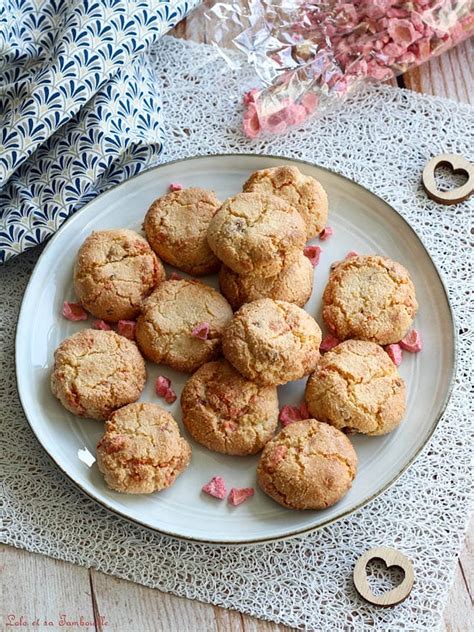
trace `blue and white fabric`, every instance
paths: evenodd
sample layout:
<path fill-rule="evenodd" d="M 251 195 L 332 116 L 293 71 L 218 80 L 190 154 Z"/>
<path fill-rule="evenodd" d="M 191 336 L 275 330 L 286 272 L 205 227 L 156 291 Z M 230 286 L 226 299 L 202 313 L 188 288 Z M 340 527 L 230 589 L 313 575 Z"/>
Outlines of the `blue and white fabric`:
<path fill-rule="evenodd" d="M 156 78 L 146 50 L 198 4 L 200 0 L 4 0 L 0 5 L 0 263 L 42 242 L 59 228 L 66 218 L 98 193 L 153 164 L 162 149 L 163 129 L 160 98 Z"/>

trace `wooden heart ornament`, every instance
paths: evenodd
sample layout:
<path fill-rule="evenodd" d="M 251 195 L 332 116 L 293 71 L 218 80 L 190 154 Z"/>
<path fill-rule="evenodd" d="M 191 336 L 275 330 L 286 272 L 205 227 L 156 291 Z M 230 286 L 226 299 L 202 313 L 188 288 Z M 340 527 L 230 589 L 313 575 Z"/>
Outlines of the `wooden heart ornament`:
<path fill-rule="evenodd" d="M 468 198 L 474 191 L 474 165 L 462 156 L 455 154 L 441 154 L 432 158 L 426 165 L 423 171 L 422 178 L 422 183 L 425 190 L 429 197 L 442 204 L 449 205 L 461 202 Z M 467 175 L 467 181 L 461 186 L 448 191 L 440 191 L 437 187 L 435 177 L 435 169 L 439 166 L 449 166 L 453 171 L 453 173 L 461 173 Z"/>
<path fill-rule="evenodd" d="M 368 602 L 378 606 L 387 607 L 395 605 L 407 598 L 411 591 L 414 583 L 414 573 L 411 561 L 404 555 L 392 547 L 380 546 L 372 549 L 363 554 L 356 563 L 353 574 L 354 584 L 359 594 Z M 380 559 L 386 564 L 387 568 L 394 566 L 400 567 L 404 572 L 404 578 L 402 582 L 394 588 L 379 595 L 374 595 L 368 582 L 367 571 L 367 564 L 373 559 Z"/>

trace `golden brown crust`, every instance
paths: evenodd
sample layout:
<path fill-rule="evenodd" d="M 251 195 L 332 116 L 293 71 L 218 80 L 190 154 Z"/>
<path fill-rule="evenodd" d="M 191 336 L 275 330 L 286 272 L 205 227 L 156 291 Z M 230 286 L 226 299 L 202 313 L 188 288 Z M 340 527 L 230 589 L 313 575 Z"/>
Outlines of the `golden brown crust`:
<path fill-rule="evenodd" d="M 265 446 L 257 468 L 257 481 L 263 491 L 281 505 L 294 509 L 324 509 L 338 502 L 350 489 L 357 470 L 357 456 L 349 439 L 341 432 L 333 427 L 313 419 L 294 422 L 288 426 Z"/>
<path fill-rule="evenodd" d="M 61 402 L 66 409 L 78 416 L 101 420 L 106 418 L 115 410 L 138 399 L 145 385 L 146 377 L 145 362 L 135 343 L 111 331 L 85 329 L 64 340 L 55 351 L 53 371 L 51 375 L 51 391 Z"/>
<path fill-rule="evenodd" d="M 261 386 L 242 377 L 226 360 L 222 359 L 202 366 L 189 380 L 182 391 L 181 402 L 184 424 L 194 439 L 212 451 L 234 455 L 248 455 L 258 453 L 272 437 L 278 421 L 279 408 L 276 386 Z"/>
<path fill-rule="evenodd" d="M 302 250 L 306 239 L 305 224 L 298 212 L 280 197 L 268 196 L 257 193 L 241 193 L 226 200 L 210 222 L 207 236 L 209 245 L 219 259 L 238 274 L 256 273 L 263 277 L 276 276 L 286 266 L 297 257 Z"/>
<path fill-rule="evenodd" d="M 142 302 L 165 277 L 164 268 L 144 238 L 134 231 L 126 229 L 115 229 L 94 232 L 85 240 L 78 252 L 74 270 L 74 286 L 76 295 L 84 308 L 98 318 L 108 321 L 117 321 L 123 319 L 134 319 L 140 311 Z"/>
<path fill-rule="evenodd" d="M 331 273 L 323 295 L 323 317 L 329 329 L 341 340 L 352 338 L 370 341 L 383 345 L 397 342 L 405 336 L 412 323 L 418 308 L 414 286 L 406 269 L 400 264 L 382 256 L 356 256 L 339 263 Z"/>
<path fill-rule="evenodd" d="M 405 412 L 405 384 L 387 353 L 378 345 L 371 342 L 349 340 L 342 343 L 323 355 L 316 369 L 307 382 L 305 398 L 310 414 L 324 422 L 328 423 L 345 432 L 358 432 L 370 435 L 381 435 L 390 432 L 400 424 Z"/>
<path fill-rule="evenodd" d="M 146 403 L 136 403 L 123 407 L 112 414 L 105 425 L 105 433 L 97 445 L 97 464 L 109 487 L 120 492 L 136 494 L 156 492 L 169 487 L 180 473 L 184 471 L 189 463 L 191 455 L 191 447 L 180 435 L 178 425 L 171 415 L 156 404 Z"/>
<path fill-rule="evenodd" d="M 141 350 L 147 358 L 157 363 L 162 363 L 180 371 L 193 372 L 203 364 L 218 357 L 221 350 L 221 338 L 224 327 L 232 316 L 232 309 L 222 295 L 212 288 L 197 281 L 181 280 L 169 280 L 162 283 L 152 295 L 144 302 L 142 313 L 137 321 L 136 336 L 137 342 Z M 198 325 L 205 322 L 210 325 L 208 340 L 202 340 L 192 335 L 193 329 Z"/>
<path fill-rule="evenodd" d="M 277 275 L 273 277 L 262 278 L 259 274 L 239 275 L 226 266 L 222 266 L 219 273 L 219 282 L 221 291 L 235 311 L 246 303 L 263 298 L 270 298 L 274 300 L 281 300 L 295 304 L 301 307 L 308 301 L 312 291 L 314 274 L 314 270 L 310 260 L 301 252 L 300 255 Z"/>
<path fill-rule="evenodd" d="M 210 221 L 220 206 L 214 192 L 199 188 L 189 188 L 170 193 L 155 200 L 145 216 L 144 227 L 148 239 L 154 251 L 166 262 L 192 275 L 197 276 L 214 273 L 219 269 L 220 263 L 210 248 L 207 242 L 207 231 Z"/>
<path fill-rule="evenodd" d="M 244 185 L 243 190 L 247 192 L 257 192 L 268 195 L 273 194 L 281 197 L 299 212 L 306 224 L 307 240 L 316 237 L 326 225 L 328 216 L 328 197 L 320 182 L 310 176 L 303 175 L 297 167 L 284 165 L 278 167 L 261 170 L 253 173 Z"/>
<path fill-rule="evenodd" d="M 243 376 L 261 384 L 282 384 L 301 378 L 314 370 L 319 358 L 319 347 L 321 340 L 321 331 L 315 320 L 306 312 L 297 306 L 283 301 L 274 301 L 270 299 L 261 299 L 242 306 L 224 330 L 222 344 L 224 356 Z"/>

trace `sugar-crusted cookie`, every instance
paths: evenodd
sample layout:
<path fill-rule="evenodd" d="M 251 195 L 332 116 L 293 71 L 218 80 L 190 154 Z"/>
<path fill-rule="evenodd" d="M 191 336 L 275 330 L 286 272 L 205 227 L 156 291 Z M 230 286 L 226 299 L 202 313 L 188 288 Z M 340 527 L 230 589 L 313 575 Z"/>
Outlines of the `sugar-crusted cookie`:
<path fill-rule="evenodd" d="M 235 311 L 245 303 L 264 298 L 268 298 L 290 302 L 302 307 L 308 300 L 312 291 L 314 274 L 314 270 L 309 259 L 301 252 L 297 259 L 290 263 L 276 276 L 264 278 L 257 274 L 239 275 L 226 266 L 222 266 L 219 273 L 219 282 L 221 291 Z"/>
<path fill-rule="evenodd" d="M 111 331 L 85 329 L 64 340 L 54 353 L 54 365 L 51 377 L 51 390 L 67 410 L 79 416 L 102 420 L 107 418 L 114 410 L 137 400 L 143 390 L 146 379 L 146 371 L 145 362 L 135 343 Z"/>
<path fill-rule="evenodd" d="M 256 273 L 263 277 L 278 275 L 284 267 L 298 257 L 304 246 L 306 238 L 306 231 L 304 221 L 298 212 L 280 197 L 255 193 L 241 193 L 226 200 L 210 222 L 207 235 L 210 247 L 221 261 L 238 274 Z"/>
<path fill-rule="evenodd" d="M 418 308 L 414 286 L 407 271 L 402 265 L 387 258 L 379 256 L 354 256 L 337 264 L 331 273 L 323 295 L 323 317 L 329 329 L 341 340 L 352 338 L 371 341 L 383 345 L 397 342 L 405 336 L 412 323 Z"/>
<path fill-rule="evenodd" d="M 339 344 L 330 351 L 323 355 L 315 371 L 308 380 L 305 394 L 305 398 L 310 414 L 322 421 L 328 423 L 345 432 L 352 433 L 357 432 L 369 435 L 382 435 L 391 431 L 399 425 L 405 413 L 405 383 L 398 373 L 397 368 L 382 347 L 372 342 L 349 340 Z"/>
<path fill-rule="evenodd" d="M 194 439 L 212 451 L 234 455 L 248 455 L 258 453 L 273 435 L 278 421 L 279 408 L 276 386 L 262 386 L 243 378 L 226 360 L 222 359 L 204 365 L 197 370 L 185 385 L 181 397 L 181 404 L 184 424 Z"/>
<path fill-rule="evenodd" d="M 107 321 L 134 319 L 140 311 L 142 302 L 165 277 L 165 272 L 163 266 L 144 238 L 134 231 L 126 229 L 115 229 L 94 232 L 87 238 L 79 249 L 74 269 L 74 284 L 75 292 L 82 305 L 97 318 Z"/>
<path fill-rule="evenodd" d="M 221 205 L 213 191 L 193 187 L 172 192 L 154 201 L 145 216 L 144 227 L 147 237 L 154 251 L 166 262 L 192 275 L 197 276 L 214 273 L 219 269 L 220 262 L 209 247 L 206 236 L 209 222 Z"/>
<path fill-rule="evenodd" d="M 277 502 L 285 507 L 296 509 L 324 509 L 338 502 L 349 490 L 357 470 L 357 456 L 349 439 L 336 428 L 313 419 L 294 422 L 288 426 L 265 446 L 257 468 L 257 480 L 262 490 Z"/>
<path fill-rule="evenodd" d="M 120 492 L 135 494 L 151 493 L 169 487 L 188 465 L 191 457 L 191 448 L 185 439 L 181 437 L 177 423 L 170 414 L 154 403 L 135 403 L 121 408 L 113 413 L 105 424 L 105 433 L 97 445 L 97 464 L 109 487 Z"/>
<path fill-rule="evenodd" d="M 181 280 L 168 280 L 159 285 L 156 291 L 144 302 L 142 312 L 137 322 L 136 337 L 139 347 L 147 358 L 157 363 L 162 363 L 180 371 L 193 372 L 203 364 L 218 357 L 221 347 L 221 338 L 224 327 L 232 316 L 231 308 L 223 296 L 212 288 L 197 281 Z"/>
<path fill-rule="evenodd" d="M 280 196 L 294 207 L 301 215 L 306 224 L 307 240 L 316 237 L 326 225 L 328 216 L 328 197 L 323 187 L 315 178 L 302 174 L 298 167 L 282 165 L 277 167 L 257 171 L 253 173 L 244 185 L 243 190 L 247 192 L 257 192 L 268 195 L 272 194 Z"/>
<path fill-rule="evenodd" d="M 282 301 L 276 301 L 269 299 L 261 299 L 241 306 L 224 330 L 222 345 L 224 356 L 243 376 L 261 384 L 270 384 L 277 385 L 301 378 L 314 370 L 319 358 L 319 347 L 321 340 L 321 331 L 317 323 L 307 312 L 295 305 Z"/>

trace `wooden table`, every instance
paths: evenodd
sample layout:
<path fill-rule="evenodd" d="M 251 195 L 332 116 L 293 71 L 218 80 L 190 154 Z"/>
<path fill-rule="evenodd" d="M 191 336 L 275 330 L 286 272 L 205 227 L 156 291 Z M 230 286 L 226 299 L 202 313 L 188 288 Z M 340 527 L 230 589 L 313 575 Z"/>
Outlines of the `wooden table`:
<path fill-rule="evenodd" d="M 236 612 L 176 597 L 88 569 L 9 547 L 2 546 L 3 593 L 2 616 L 6 625 L 8 615 L 14 615 L 18 623 L 22 615 L 31 625 L 3 628 L 7 630 L 39 630 L 30 623 L 38 616 L 42 626 L 45 619 L 53 623 L 49 630 L 69 629 L 65 624 L 59 625 L 61 614 L 65 615 L 67 621 L 79 620 L 81 614 L 85 621 L 95 622 L 96 632 L 282 632 L 290 628 L 258 620 Z M 471 40 L 399 78 L 398 85 L 423 93 L 447 97 L 454 100 L 474 104 L 473 41 Z M 468 632 L 474 593 L 474 522 L 470 528 L 464 548 L 459 558 L 454 581 L 444 615 L 445 630 L 451 632 Z M 175 28 L 175 35 L 206 42 L 206 34 L 192 16 Z"/>

